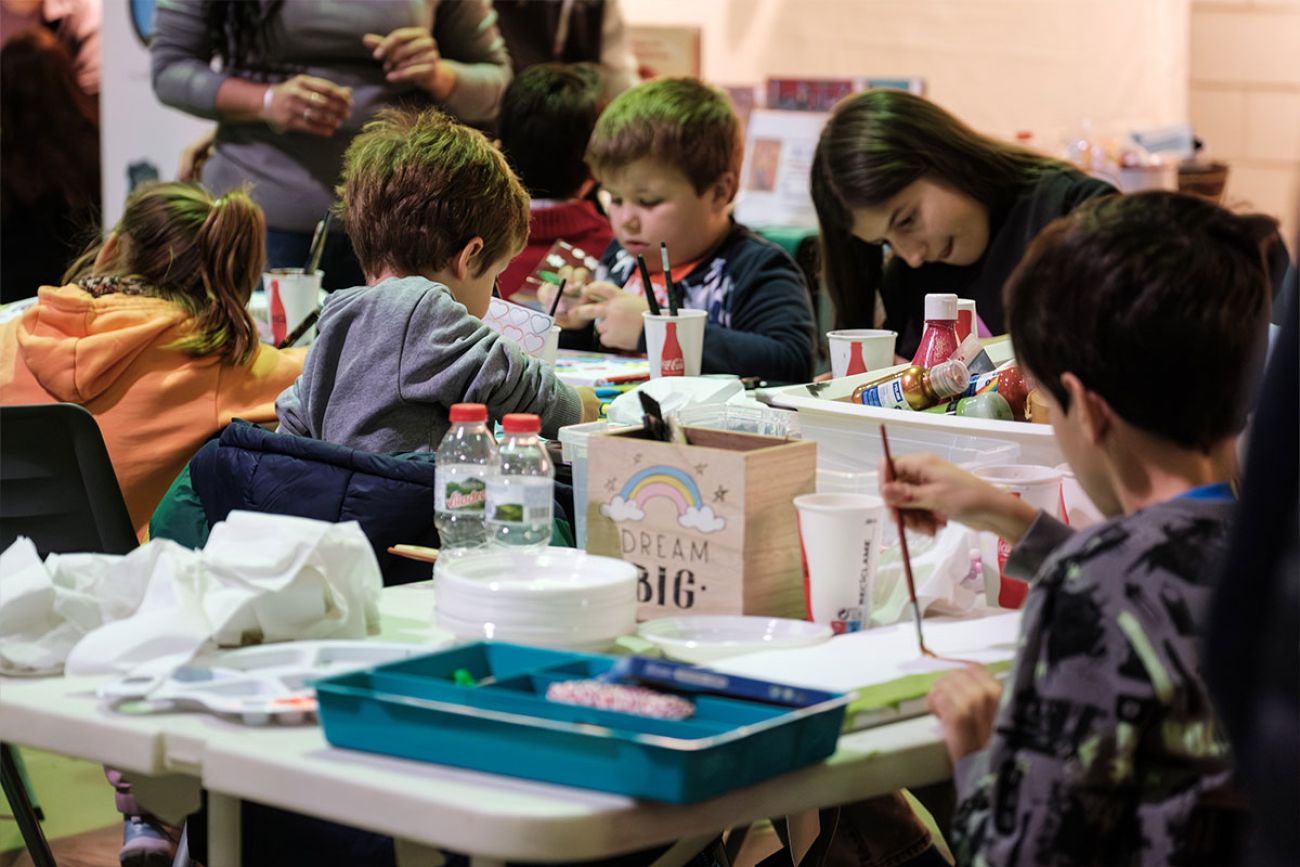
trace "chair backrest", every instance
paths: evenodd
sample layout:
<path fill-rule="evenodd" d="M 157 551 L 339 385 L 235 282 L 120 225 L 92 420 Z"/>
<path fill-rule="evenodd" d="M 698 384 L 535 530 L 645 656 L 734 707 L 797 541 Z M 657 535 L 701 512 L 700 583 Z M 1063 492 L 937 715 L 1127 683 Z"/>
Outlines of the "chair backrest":
<path fill-rule="evenodd" d="M 137 546 L 137 537 L 99 429 L 92 415 L 80 406 L 64 403 L 0 407 L 0 550 L 6 549 L 19 534 L 31 537 L 40 554 L 74 552 L 125 554 Z"/>

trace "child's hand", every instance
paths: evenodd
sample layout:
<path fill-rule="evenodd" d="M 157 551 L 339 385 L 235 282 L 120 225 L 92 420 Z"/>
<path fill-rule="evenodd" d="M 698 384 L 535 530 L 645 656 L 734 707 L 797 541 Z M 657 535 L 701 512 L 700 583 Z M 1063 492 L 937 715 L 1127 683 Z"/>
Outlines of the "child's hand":
<path fill-rule="evenodd" d="M 917 454 L 896 458 L 894 462 L 896 477 L 894 482 L 881 482 L 880 493 L 888 506 L 899 509 L 907 527 L 931 535 L 937 534 L 951 518 L 978 531 L 991 531 L 1015 545 L 1036 518 L 1036 510 L 1018 498 L 933 455 Z M 882 460 L 880 476 L 886 478 L 886 467 Z"/>
<path fill-rule="evenodd" d="M 573 313 L 588 320 L 598 319 L 597 330 L 603 345 L 610 348 L 629 350 L 637 349 L 643 326 L 642 313 L 649 309 L 644 297 L 628 292 L 610 282 L 598 281 L 588 284 L 583 289 L 584 303 Z"/>
<path fill-rule="evenodd" d="M 946 674 L 934 683 L 927 697 L 927 709 L 940 719 L 942 725 L 945 742 L 951 761 L 955 764 L 964 757 L 987 747 L 991 739 L 1002 690 L 1001 684 L 982 666 L 970 665 L 964 669 Z"/>
<path fill-rule="evenodd" d="M 565 285 L 564 294 L 555 312 L 555 324 L 565 329 L 574 329 L 584 327 L 591 321 L 590 317 L 584 319 L 576 315 L 577 302 L 581 299 L 583 286 Z M 560 286 L 545 281 L 537 289 L 538 298 L 544 310 L 549 310 Z"/>
<path fill-rule="evenodd" d="M 601 401 L 592 387 L 581 386 L 575 388 L 581 401 L 583 413 L 582 418 L 583 423 L 591 422 L 599 420 L 600 415 Z"/>

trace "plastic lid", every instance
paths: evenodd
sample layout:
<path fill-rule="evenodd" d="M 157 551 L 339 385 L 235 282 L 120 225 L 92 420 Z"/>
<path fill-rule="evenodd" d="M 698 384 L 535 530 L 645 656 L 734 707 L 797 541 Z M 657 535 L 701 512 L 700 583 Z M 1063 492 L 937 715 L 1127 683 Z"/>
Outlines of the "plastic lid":
<path fill-rule="evenodd" d="M 929 372 L 931 388 L 940 399 L 952 397 L 962 393 L 969 383 L 969 376 L 968 369 L 965 363 L 959 359 L 950 359 L 931 368 Z"/>
<path fill-rule="evenodd" d="M 538 433 L 540 429 L 540 419 L 536 414 L 512 413 L 504 416 L 501 423 L 505 433 Z"/>
<path fill-rule="evenodd" d="M 450 408 L 449 419 L 452 423 L 485 423 L 488 417 L 486 405 L 475 403 L 457 403 Z"/>
<path fill-rule="evenodd" d="M 959 298 L 957 304 L 958 310 L 965 310 L 976 311 L 976 301 L 972 299 Z"/>
<path fill-rule="evenodd" d="M 956 320 L 958 307 L 958 295 L 950 293 L 940 293 L 925 295 L 924 320 Z"/>

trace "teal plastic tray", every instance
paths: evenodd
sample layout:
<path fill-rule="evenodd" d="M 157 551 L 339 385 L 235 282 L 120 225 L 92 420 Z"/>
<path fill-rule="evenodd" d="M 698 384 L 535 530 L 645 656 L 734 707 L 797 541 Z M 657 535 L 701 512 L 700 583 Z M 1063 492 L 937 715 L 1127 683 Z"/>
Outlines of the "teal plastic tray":
<path fill-rule="evenodd" d="M 681 721 L 662 720 L 546 701 L 546 687 L 557 680 L 596 678 L 612 669 L 618 657 L 554 651 L 496 642 L 479 642 L 316 682 L 319 714 L 326 738 L 335 746 L 674 803 L 694 803 L 822 760 L 834 752 L 849 697 L 839 694 L 799 689 L 802 703 L 796 706 L 705 694 L 694 695 L 695 716 Z M 479 682 L 472 686 L 458 686 L 452 678 L 458 669 L 466 670 Z"/>

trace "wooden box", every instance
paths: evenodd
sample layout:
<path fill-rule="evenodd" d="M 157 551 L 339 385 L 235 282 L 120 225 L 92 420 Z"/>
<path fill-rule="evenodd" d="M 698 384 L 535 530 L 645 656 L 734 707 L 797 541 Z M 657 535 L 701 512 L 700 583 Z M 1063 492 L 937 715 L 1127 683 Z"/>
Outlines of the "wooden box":
<path fill-rule="evenodd" d="M 639 620 L 684 614 L 741 614 L 804 618 L 805 608 L 800 547 L 793 498 L 816 489 L 816 443 L 701 428 L 686 428 L 689 445 L 648 440 L 640 429 L 592 436 L 588 444 L 587 550 L 594 554 L 619 557 L 638 566 Z"/>

